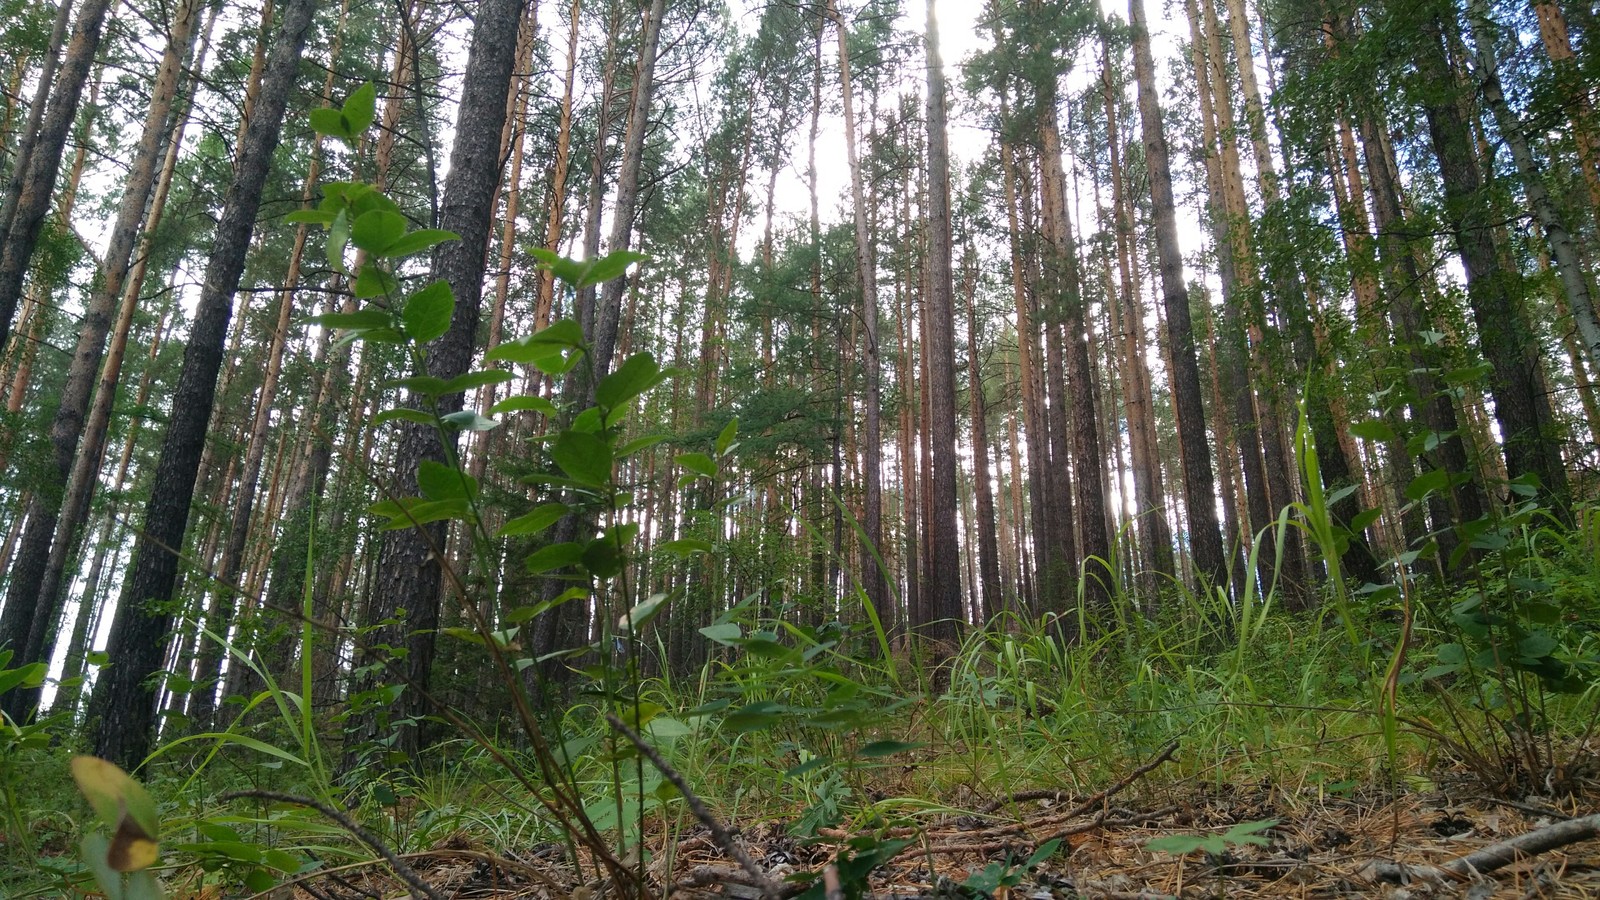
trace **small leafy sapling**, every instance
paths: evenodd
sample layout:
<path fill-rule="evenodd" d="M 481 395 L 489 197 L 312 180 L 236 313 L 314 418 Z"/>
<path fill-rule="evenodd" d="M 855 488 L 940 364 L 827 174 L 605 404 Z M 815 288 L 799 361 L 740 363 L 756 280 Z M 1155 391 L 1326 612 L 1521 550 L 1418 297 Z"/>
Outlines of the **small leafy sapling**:
<path fill-rule="evenodd" d="M 1235 824 L 1224 833 L 1177 835 L 1170 835 L 1150 840 L 1146 845 L 1147 850 L 1166 852 L 1176 856 L 1186 856 L 1197 851 L 1202 851 L 1212 858 L 1220 858 L 1232 847 L 1248 845 L 1267 846 L 1271 841 L 1259 833 L 1279 825 L 1278 820 L 1261 820 Z"/>
<path fill-rule="evenodd" d="M 1062 842 L 1059 837 L 1040 844 L 1029 857 L 1019 865 L 1009 853 L 1004 861 L 993 862 L 982 870 L 971 873 L 960 885 L 967 890 L 985 897 L 995 897 L 1021 884 L 1023 879 L 1058 851 Z"/>

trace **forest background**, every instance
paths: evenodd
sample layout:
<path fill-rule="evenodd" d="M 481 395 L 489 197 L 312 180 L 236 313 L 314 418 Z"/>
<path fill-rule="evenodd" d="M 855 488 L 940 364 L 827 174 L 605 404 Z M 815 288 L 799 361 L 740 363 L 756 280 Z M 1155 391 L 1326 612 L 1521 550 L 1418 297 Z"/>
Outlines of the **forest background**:
<path fill-rule="evenodd" d="M 1593 304 L 1600 164 L 1594 117 L 1596 11 L 1577 3 L 1185 0 L 1160 10 L 1060 0 L 974 4 L 634 2 L 324 3 L 76 3 L 4 7 L 0 66 L 0 384 L 7 426 L 0 436 L 0 684 L 8 845 L 27 855 L 80 829 L 71 817 L 29 814 L 65 794 L 67 746 L 172 783 L 163 803 L 203 833 L 221 759 L 328 805 L 387 809 L 463 772 L 459 747 L 537 802 L 502 814 L 543 835 L 582 835 L 605 868 L 686 802 L 674 765 L 729 807 L 800 815 L 808 838 L 839 826 L 903 827 L 875 801 L 896 758 L 924 773 L 895 795 L 944 802 L 956 781 L 987 798 L 1022 784 L 1093 784 L 1182 739 L 1190 775 L 1292 777 L 1303 786 L 1468 776 L 1494 796 L 1584 796 L 1594 723 L 1600 531 L 1593 516 L 1600 322 Z M 314 869 L 313 856 L 232 858 L 208 844 L 251 844 L 230 824 L 230 840 L 192 841 L 181 860 L 224 880 Z M 775 754 L 788 762 L 747 787 L 746 768 Z M 630 727 L 670 756 L 647 765 Z"/>

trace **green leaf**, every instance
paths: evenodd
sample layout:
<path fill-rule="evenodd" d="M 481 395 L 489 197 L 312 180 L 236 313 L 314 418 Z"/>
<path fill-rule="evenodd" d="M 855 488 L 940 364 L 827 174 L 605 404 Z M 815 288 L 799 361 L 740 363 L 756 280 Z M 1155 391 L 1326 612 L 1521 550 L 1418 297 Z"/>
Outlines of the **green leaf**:
<path fill-rule="evenodd" d="M 1360 512 L 1349 521 L 1349 530 L 1354 533 L 1361 533 L 1380 518 L 1382 514 L 1382 507 L 1375 507 Z"/>
<path fill-rule="evenodd" d="M 331 224 L 336 217 L 336 213 L 315 209 L 302 209 L 289 213 L 285 218 L 285 222 L 291 224 L 312 224 L 326 227 Z"/>
<path fill-rule="evenodd" d="M 375 117 L 376 107 L 376 92 L 372 83 L 367 82 L 346 98 L 341 113 L 349 132 L 352 137 L 360 136 L 370 127 Z"/>
<path fill-rule="evenodd" d="M 548 269 L 563 283 L 576 287 L 584 274 L 585 265 L 561 256 L 545 248 L 534 248 L 530 251 L 541 267 Z"/>
<path fill-rule="evenodd" d="M 478 494 L 478 484 L 471 476 L 457 469 L 433 460 L 423 460 L 419 465 L 417 476 L 417 483 L 423 495 L 433 500 L 456 499 L 475 499 Z"/>
<path fill-rule="evenodd" d="M 1384 442 L 1390 441 L 1395 438 L 1395 434 L 1388 424 L 1378 419 L 1370 419 L 1363 422 L 1356 423 L 1350 426 L 1350 431 L 1352 435 L 1366 440 Z"/>
<path fill-rule="evenodd" d="M 539 344 L 553 344 L 582 350 L 586 346 L 580 323 L 573 319 L 563 319 L 555 322 L 526 338 L 529 342 Z"/>
<path fill-rule="evenodd" d="M 294 873 L 299 871 L 303 864 L 302 860 L 290 853 L 276 849 L 269 849 L 263 852 L 263 860 L 264 864 L 280 872 L 287 873 Z"/>
<path fill-rule="evenodd" d="M 649 448 L 660 444 L 667 440 L 667 435 L 647 435 L 630 441 L 619 448 L 616 455 L 619 459 L 628 457 Z"/>
<path fill-rule="evenodd" d="M 553 599 L 528 606 L 519 607 L 512 610 L 505 616 L 506 622 L 514 624 L 526 622 L 542 614 L 550 609 L 576 599 L 583 599 L 589 596 L 589 589 L 582 587 L 571 587 Z"/>
<path fill-rule="evenodd" d="M 613 461 L 612 449 L 606 442 L 591 434 L 568 430 L 560 434 L 551 449 L 552 458 L 568 476 L 579 482 L 593 486 L 602 486 L 609 483 L 612 475 Z"/>
<path fill-rule="evenodd" d="M 347 200 L 350 205 L 352 219 L 373 211 L 384 211 L 395 215 L 404 216 L 401 210 L 395 202 L 371 185 L 360 183 L 347 193 Z"/>
<path fill-rule="evenodd" d="M 669 594 L 657 593 L 636 605 L 618 621 L 618 629 L 620 633 L 635 635 L 664 610 L 669 599 Z"/>
<path fill-rule="evenodd" d="M 389 383 L 390 385 L 403 388 L 409 391 L 432 398 L 436 397 L 446 392 L 447 382 L 443 379 L 434 376 L 420 375 L 395 380 Z"/>
<path fill-rule="evenodd" d="M 1221 837 L 1225 843 L 1232 845 L 1250 844 L 1260 846 L 1267 846 L 1270 842 L 1268 838 L 1260 836 L 1259 833 L 1279 825 L 1278 819 L 1269 819 L 1235 824 Z"/>
<path fill-rule="evenodd" d="M 389 326 L 393 322 L 388 311 L 374 307 L 368 307 L 352 313 L 330 313 L 306 318 L 305 322 L 336 330 L 349 330 L 358 331 Z"/>
<path fill-rule="evenodd" d="M 557 416 L 560 412 L 553 402 L 543 397 L 524 395 L 508 398 L 498 402 L 489 410 L 492 415 L 499 415 L 507 412 L 524 411 L 536 411 L 549 416 Z"/>
<path fill-rule="evenodd" d="M 1519 642 L 1517 651 L 1520 656 L 1527 659 L 1538 659 L 1549 656 L 1559 645 L 1557 639 L 1547 632 L 1542 630 L 1534 632 Z"/>
<path fill-rule="evenodd" d="M 350 230 L 348 213 L 340 208 L 329 227 L 329 234 L 325 250 L 327 261 L 334 271 L 344 274 L 349 274 L 344 261 L 345 250 L 350 238 Z"/>
<path fill-rule="evenodd" d="M 596 388 L 595 401 L 599 406 L 609 409 L 621 407 L 660 382 L 660 367 L 651 353 L 641 352 L 631 356 L 615 371 L 603 378 Z"/>
<path fill-rule="evenodd" d="M 361 249 L 375 256 L 383 256 L 388 248 L 405 235 L 408 224 L 403 216 L 383 210 L 373 210 L 362 214 L 355 219 L 351 227 L 351 242 Z"/>
<path fill-rule="evenodd" d="M 390 258 L 404 258 L 432 248 L 438 244 L 459 239 L 459 235 L 454 232 L 438 229 L 419 229 L 397 239 L 387 247 L 385 255 Z"/>
<path fill-rule="evenodd" d="M 48 673 L 48 667 L 46 663 L 39 662 L 20 667 L 16 669 L 6 669 L 0 668 L 0 696 L 19 686 L 37 687 L 43 683 L 45 677 Z"/>
<path fill-rule="evenodd" d="M 715 550 L 711 542 L 690 537 L 662 542 L 654 546 L 656 550 L 683 558 L 696 554 L 710 554 Z"/>
<path fill-rule="evenodd" d="M 706 454 L 698 452 L 679 454 L 675 461 L 680 465 L 699 475 L 709 478 L 715 478 L 718 473 L 718 464 Z"/>
<path fill-rule="evenodd" d="M 624 557 L 616 539 L 608 534 L 593 539 L 587 544 L 582 560 L 585 569 L 593 576 L 600 579 L 609 579 L 620 573 L 625 562 Z"/>
<path fill-rule="evenodd" d="M 725 456 L 733 448 L 738 429 L 738 418 L 732 418 L 725 426 L 717 439 L 715 446 L 715 454 L 719 457 Z"/>
<path fill-rule="evenodd" d="M 646 255 L 632 251 L 618 250 L 584 264 L 584 270 L 574 286 L 580 288 L 596 285 L 612 280 L 623 275 L 629 266 L 648 259 Z"/>
<path fill-rule="evenodd" d="M 484 360 L 492 362 L 506 362 L 521 365 L 534 365 L 544 372 L 546 360 L 560 360 L 564 354 L 560 347 L 546 344 L 531 344 L 526 338 L 513 341 L 502 342 L 486 352 Z"/>
<path fill-rule="evenodd" d="M 381 268 L 373 261 L 369 260 L 361 268 L 353 287 L 353 292 L 358 299 L 370 299 L 376 297 L 388 296 L 398 292 L 399 284 L 395 277 Z"/>
<path fill-rule="evenodd" d="M 493 384 L 499 384 L 514 380 L 515 376 L 511 373 L 501 369 L 490 369 L 469 372 L 445 382 L 441 395 L 466 391 Z"/>
<path fill-rule="evenodd" d="M 1167 853 L 1178 856 L 1184 856 L 1199 850 L 1222 844 L 1213 836 L 1181 835 L 1171 835 L 1149 840 L 1145 845 L 1147 850 Z M 1224 851 L 1226 846 L 1219 846 L 1216 852 Z"/>
<path fill-rule="evenodd" d="M 737 642 L 742 636 L 742 630 L 741 625 L 731 622 L 701 627 L 698 632 L 714 642 L 728 646 L 737 646 Z"/>
<path fill-rule="evenodd" d="M 418 502 L 418 498 L 405 498 L 409 502 L 404 504 L 404 511 L 399 515 L 393 517 L 380 530 L 401 530 L 437 521 L 465 519 L 471 515 L 471 507 L 465 499 L 430 500 Z"/>
<path fill-rule="evenodd" d="M 350 136 L 347 122 L 345 117 L 340 110 L 325 108 L 319 108 L 309 111 L 309 123 L 314 132 L 322 136 L 342 138 L 348 140 Z"/>
<path fill-rule="evenodd" d="M 565 503 L 547 503 L 522 516 L 507 521 L 497 532 L 498 537 L 523 536 L 540 533 L 561 519 L 570 509 Z"/>
<path fill-rule="evenodd" d="M 1430 494 L 1448 488 L 1450 479 L 1448 471 L 1441 469 L 1435 469 L 1424 473 L 1413 480 L 1405 489 L 1405 495 L 1409 500 L 1420 501 Z"/>
<path fill-rule="evenodd" d="M 524 564 L 528 574 L 541 574 L 554 570 L 574 566 L 582 560 L 585 549 L 583 545 L 573 542 L 565 542 L 545 546 L 529 556 Z"/>
<path fill-rule="evenodd" d="M 442 417 L 441 422 L 460 431 L 478 432 L 491 430 L 498 427 L 499 423 L 472 410 L 462 410 Z"/>
<path fill-rule="evenodd" d="M 248 889 L 259 894 L 270 891 L 276 884 L 276 880 L 267 870 L 260 868 L 255 868 L 245 875 L 243 882 Z"/>
<path fill-rule="evenodd" d="M 449 329 L 456 302 L 448 284 L 440 279 L 413 294 L 407 299 L 402 316 L 406 333 L 419 343 L 428 343 L 443 335 Z"/>

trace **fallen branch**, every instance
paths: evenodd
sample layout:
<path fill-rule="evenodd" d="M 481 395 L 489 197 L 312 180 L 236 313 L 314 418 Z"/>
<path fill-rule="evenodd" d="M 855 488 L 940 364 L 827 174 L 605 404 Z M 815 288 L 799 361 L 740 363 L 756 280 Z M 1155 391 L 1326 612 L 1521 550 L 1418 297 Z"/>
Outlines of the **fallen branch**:
<path fill-rule="evenodd" d="M 1177 741 L 1172 741 L 1156 757 L 1136 768 L 1114 784 L 1091 796 L 1073 810 L 1065 815 L 1068 819 L 1084 815 L 1110 798 L 1125 789 L 1140 778 L 1157 768 L 1172 758 L 1179 745 Z"/>
<path fill-rule="evenodd" d="M 1395 863 L 1374 861 L 1367 864 L 1356 874 L 1369 880 L 1396 883 L 1417 880 L 1438 883 L 1460 880 L 1476 875 L 1486 875 L 1522 859 L 1528 858 L 1600 835 L 1600 813 L 1555 823 L 1483 848 L 1440 865 Z"/>
<path fill-rule="evenodd" d="M 340 810 L 314 799 L 278 792 L 259 790 L 229 792 L 218 799 L 222 802 L 244 798 L 258 799 L 308 807 L 331 819 L 386 860 L 399 878 L 406 884 L 413 897 L 424 897 L 430 900 L 446 900 L 443 894 L 423 880 L 409 865 L 384 844 L 381 840 Z"/>
<path fill-rule="evenodd" d="M 675 890 L 680 890 L 732 884 L 764 890 L 765 884 L 742 869 L 704 865 L 698 867 L 676 880 L 674 884 Z M 782 898 L 788 898 L 798 895 L 808 888 L 808 884 L 797 883 L 779 886 Z"/>
<path fill-rule="evenodd" d="M 692 813 L 708 828 L 717 844 L 745 870 L 768 900 L 782 900 L 782 888 L 768 876 L 738 844 L 722 824 L 710 812 L 681 775 L 652 747 L 615 715 L 608 712 L 605 717 L 610 726 L 638 749 L 683 796 Z"/>
<path fill-rule="evenodd" d="M 1058 803 L 1073 801 L 1076 795 L 1068 791 L 1048 789 L 1035 789 L 1016 792 L 1004 797 L 993 800 L 981 807 L 980 812 L 987 814 L 992 814 L 1004 807 L 1029 802 L 1047 800 Z"/>

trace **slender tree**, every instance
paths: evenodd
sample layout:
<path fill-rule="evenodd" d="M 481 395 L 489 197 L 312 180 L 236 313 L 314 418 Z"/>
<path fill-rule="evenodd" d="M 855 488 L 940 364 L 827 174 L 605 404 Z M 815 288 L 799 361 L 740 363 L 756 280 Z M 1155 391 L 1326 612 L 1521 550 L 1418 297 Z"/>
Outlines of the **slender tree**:
<path fill-rule="evenodd" d="M 214 238 L 172 406 L 174 415 L 167 428 L 130 569 L 125 578 L 107 651 L 116 662 L 97 683 L 90 704 L 96 754 L 129 767 L 140 763 L 148 750 L 155 709 L 156 687 L 148 681 L 161 665 L 161 651 L 173 617 L 170 604 L 201 453 L 214 398 L 233 298 L 240 282 L 256 217 L 316 0 L 287 0 L 252 114 L 245 131 Z"/>
<path fill-rule="evenodd" d="M 1228 568 L 1218 527 L 1210 447 L 1206 439 L 1204 410 L 1190 314 L 1188 286 L 1184 278 L 1181 252 L 1179 248 L 1168 149 L 1155 80 L 1155 68 L 1142 0 L 1130 0 L 1130 21 L 1144 148 L 1152 198 L 1152 222 L 1163 292 L 1170 365 L 1169 375 L 1183 454 L 1184 483 L 1190 545 L 1196 571 L 1220 585 L 1228 579 Z"/>

